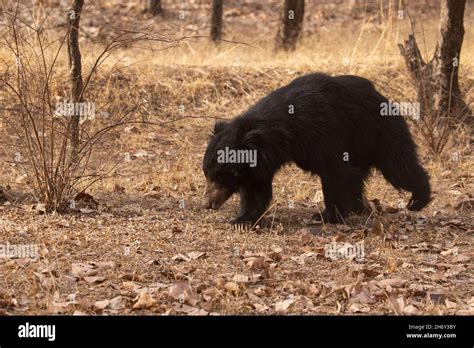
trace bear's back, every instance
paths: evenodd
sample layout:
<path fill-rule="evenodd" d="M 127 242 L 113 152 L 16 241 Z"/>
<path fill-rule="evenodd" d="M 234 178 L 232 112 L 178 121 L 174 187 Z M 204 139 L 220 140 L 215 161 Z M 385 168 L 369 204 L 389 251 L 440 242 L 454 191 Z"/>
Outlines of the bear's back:
<path fill-rule="evenodd" d="M 313 73 L 296 78 L 288 84 L 273 91 L 261 99 L 246 112 L 246 116 L 263 117 L 281 117 L 282 114 L 292 114 L 292 109 L 297 112 L 299 110 L 308 108 L 322 102 L 324 98 L 328 102 L 328 97 L 335 94 L 328 93 L 327 89 L 332 87 L 334 90 L 338 85 L 332 77 L 322 73 Z"/>
<path fill-rule="evenodd" d="M 355 121 L 361 117 L 372 117 L 378 114 L 380 109 L 380 103 L 387 100 L 376 91 L 371 81 L 361 77 L 349 75 L 334 77 L 321 73 L 313 73 L 296 78 L 288 84 L 273 91 L 258 102 L 244 113 L 244 117 L 281 120 L 283 116 L 294 116 L 311 122 L 317 119 L 335 118 L 339 121 L 351 120 Z M 360 110 L 372 110 L 369 114 Z"/>

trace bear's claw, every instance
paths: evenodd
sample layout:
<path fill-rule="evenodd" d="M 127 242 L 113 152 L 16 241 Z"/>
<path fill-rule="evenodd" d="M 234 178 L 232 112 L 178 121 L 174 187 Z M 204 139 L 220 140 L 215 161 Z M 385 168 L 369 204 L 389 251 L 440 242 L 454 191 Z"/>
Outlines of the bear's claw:
<path fill-rule="evenodd" d="M 233 229 L 239 232 L 251 231 L 253 224 L 249 222 L 237 222 L 233 223 L 231 222 L 233 226 Z"/>

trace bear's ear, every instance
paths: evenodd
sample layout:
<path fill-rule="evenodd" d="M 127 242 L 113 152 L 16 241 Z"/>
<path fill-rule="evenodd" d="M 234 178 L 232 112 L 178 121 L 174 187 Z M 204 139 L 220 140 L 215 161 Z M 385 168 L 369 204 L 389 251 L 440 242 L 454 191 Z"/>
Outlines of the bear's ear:
<path fill-rule="evenodd" d="M 264 131 L 260 129 L 254 129 L 245 134 L 242 141 L 243 144 L 251 148 L 260 148 L 262 144 L 264 141 Z"/>
<path fill-rule="evenodd" d="M 223 121 L 219 121 L 215 123 L 214 128 L 213 134 L 215 135 L 216 134 L 224 130 L 228 124 L 228 122 Z"/>

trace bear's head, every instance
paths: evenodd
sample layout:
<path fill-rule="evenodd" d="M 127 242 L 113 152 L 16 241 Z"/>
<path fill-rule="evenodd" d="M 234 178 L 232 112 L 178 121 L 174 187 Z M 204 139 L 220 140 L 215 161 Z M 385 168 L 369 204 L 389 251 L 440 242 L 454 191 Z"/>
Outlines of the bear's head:
<path fill-rule="evenodd" d="M 218 209 L 246 182 L 252 180 L 257 162 L 257 151 L 252 145 L 251 139 L 253 131 L 245 130 L 234 122 L 217 122 L 214 127 L 214 131 L 206 150 L 203 161 L 203 169 L 207 182 L 204 204 L 205 208 Z"/>

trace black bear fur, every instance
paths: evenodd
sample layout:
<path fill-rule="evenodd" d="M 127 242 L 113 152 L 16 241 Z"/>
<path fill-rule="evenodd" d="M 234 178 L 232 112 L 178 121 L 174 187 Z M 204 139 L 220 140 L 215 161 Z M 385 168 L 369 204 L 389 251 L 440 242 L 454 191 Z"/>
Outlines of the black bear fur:
<path fill-rule="evenodd" d="M 217 209 L 235 192 L 240 191 L 241 213 L 232 223 L 255 223 L 265 212 L 272 198 L 272 181 L 275 174 L 284 164 L 292 162 L 305 171 L 321 176 L 326 209 L 322 215 L 323 220 L 334 223 L 341 222 L 351 213 L 359 214 L 364 211 L 364 185 L 373 167 L 380 170 L 384 177 L 397 189 L 411 192 L 412 196 L 407 208 L 411 210 L 420 210 L 430 202 L 431 194 L 428 174 L 418 160 L 416 147 L 403 116 L 381 116 L 381 105 L 390 101 L 377 91 L 369 80 L 360 77 L 348 75 L 333 77 L 320 73 L 312 73 L 298 78 L 264 97 L 244 113 L 227 122 L 217 122 L 203 159 L 203 170 L 208 182 L 205 205 L 209 208 Z M 217 163 L 217 151 L 226 148 L 232 149 L 257 150 L 257 165 L 253 167 L 242 163 Z"/>

